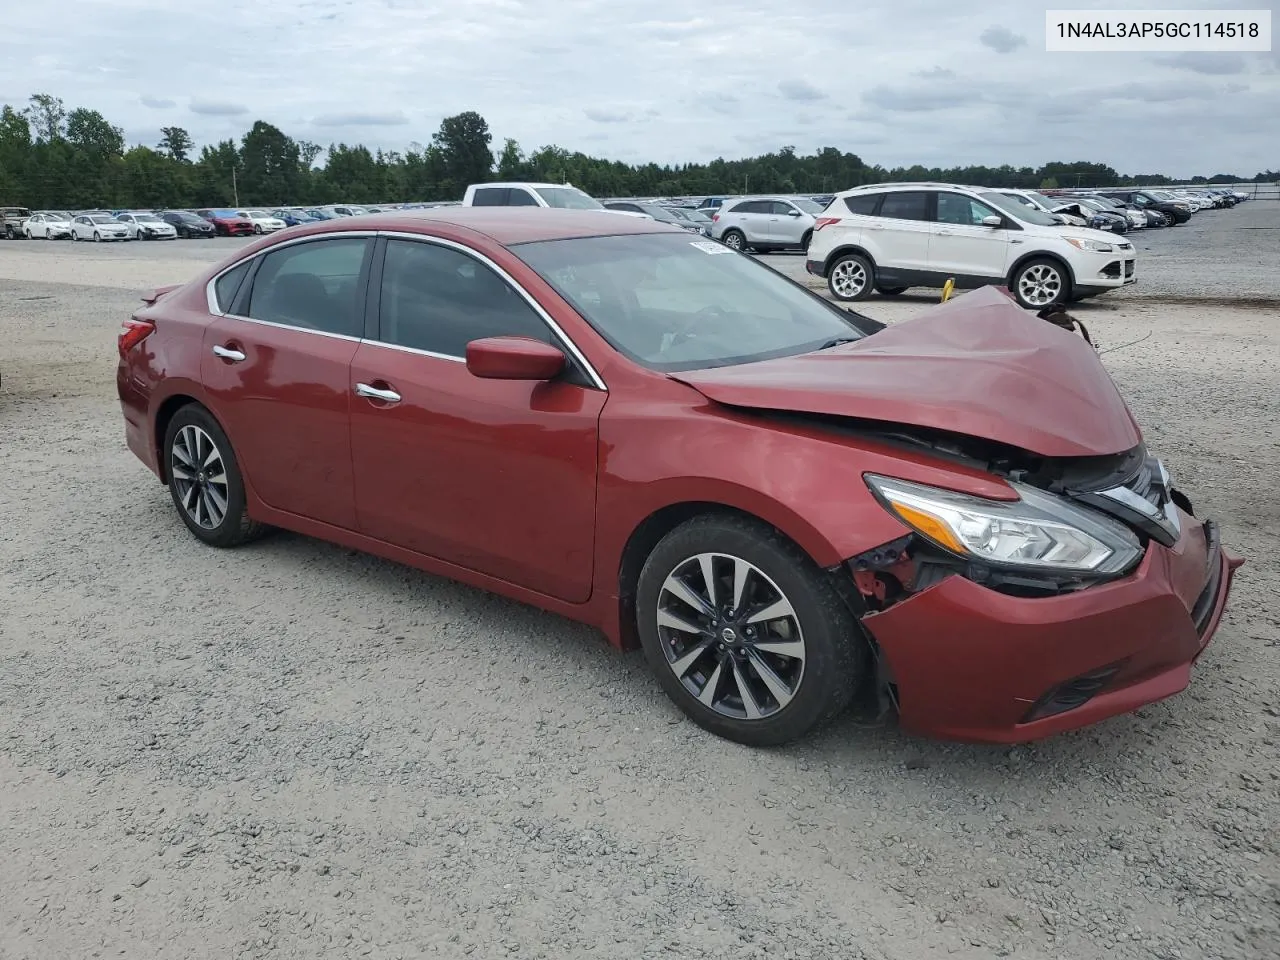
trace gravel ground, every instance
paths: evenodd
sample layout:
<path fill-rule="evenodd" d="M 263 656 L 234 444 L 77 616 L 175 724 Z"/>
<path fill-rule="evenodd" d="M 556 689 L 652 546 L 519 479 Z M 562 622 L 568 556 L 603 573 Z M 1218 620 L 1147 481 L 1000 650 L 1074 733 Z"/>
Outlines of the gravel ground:
<path fill-rule="evenodd" d="M 1271 483 L 1280 471 L 1280 337 L 1271 308 L 1234 306 L 1209 266 L 1201 304 L 1125 295 L 1080 306 L 1104 344 L 1151 336 L 1105 360 L 1191 500 L 1222 520 L 1226 542 L 1249 557 L 1221 632 L 1184 695 L 1085 731 L 1014 750 L 926 742 L 854 716 L 815 739 L 782 751 L 752 751 L 709 737 L 680 718 L 636 655 L 617 656 L 589 629 L 437 578 L 309 539 L 283 533 L 232 553 L 200 548 L 175 517 L 166 493 L 125 449 L 114 391 L 114 333 L 145 287 L 177 280 L 236 241 L 142 245 L 0 244 L 0 740 L 0 957 L 504 957 L 1049 958 L 1260 960 L 1280 956 L 1280 619 L 1276 549 L 1280 512 Z M 915 313 L 934 295 L 864 303 L 865 312 L 891 321 Z M 1153 277 L 1180 253 L 1141 265 Z M 1221 215 L 1242 225 L 1251 205 Z"/>

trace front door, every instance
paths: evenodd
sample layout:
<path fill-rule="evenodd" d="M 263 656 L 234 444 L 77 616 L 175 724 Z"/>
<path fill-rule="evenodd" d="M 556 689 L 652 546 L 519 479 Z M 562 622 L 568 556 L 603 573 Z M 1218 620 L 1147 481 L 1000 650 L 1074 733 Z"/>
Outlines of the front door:
<path fill-rule="evenodd" d="M 525 336 L 559 344 L 541 316 L 504 278 L 480 260 L 453 247 L 433 242 L 393 239 L 386 242 L 378 309 L 378 338 L 359 345 L 348 378 L 356 502 L 360 529 L 369 536 L 567 601 L 582 602 L 590 597 L 593 568 L 598 422 L 607 394 L 574 370 L 551 382 L 485 380 L 470 375 L 463 358 L 468 341 L 491 336 Z"/>
<path fill-rule="evenodd" d="M 364 292 L 373 240 L 359 237 L 316 240 L 284 246 L 263 256 L 246 289 L 228 294 L 227 316 L 218 316 L 207 326 L 202 345 L 202 378 L 213 410 L 231 439 L 250 488 L 270 507 L 346 529 L 356 529 L 349 421 L 349 369 L 362 333 Z"/>
<path fill-rule="evenodd" d="M 930 270 L 941 276 L 957 278 L 958 283 L 964 278 L 1000 279 L 1006 275 L 1009 258 L 1010 232 L 1005 226 L 991 228 L 982 222 L 985 217 L 1003 217 L 992 208 L 965 195 L 943 191 L 937 194 L 936 217 L 929 244 Z"/>

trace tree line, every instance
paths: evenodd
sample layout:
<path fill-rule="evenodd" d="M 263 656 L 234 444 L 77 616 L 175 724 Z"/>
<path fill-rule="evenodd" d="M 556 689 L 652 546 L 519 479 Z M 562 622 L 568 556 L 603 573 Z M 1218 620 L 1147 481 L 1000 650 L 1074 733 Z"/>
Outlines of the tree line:
<path fill-rule="evenodd" d="M 514 139 L 506 139 L 495 155 L 493 138 L 485 118 L 470 110 L 444 119 L 427 144 L 413 142 L 402 153 L 343 143 L 327 145 L 295 139 L 260 119 L 237 141 L 230 139 L 197 148 L 186 129 L 165 126 L 158 144 L 127 146 L 123 131 L 95 110 L 79 107 L 68 110 L 60 98 L 38 93 L 23 108 L 5 104 L 0 111 L 0 204 L 55 209 L 205 207 L 249 205 L 404 202 L 460 199 L 467 184 L 497 179 L 572 183 L 595 196 L 699 196 L 753 192 L 825 194 L 861 184 L 902 180 L 936 180 L 996 187 L 1041 188 L 1120 184 L 1155 186 L 1176 182 L 1162 174 L 1122 175 L 1108 165 L 1088 162 L 1049 162 L 1037 168 L 972 166 L 943 169 L 917 166 L 887 169 L 832 146 L 801 156 L 790 145 L 758 157 L 676 165 L 630 165 L 547 144 L 527 154 Z M 1266 182 L 1280 180 L 1280 172 L 1267 170 L 1251 178 L 1222 173 L 1192 178 L 1193 183 Z"/>

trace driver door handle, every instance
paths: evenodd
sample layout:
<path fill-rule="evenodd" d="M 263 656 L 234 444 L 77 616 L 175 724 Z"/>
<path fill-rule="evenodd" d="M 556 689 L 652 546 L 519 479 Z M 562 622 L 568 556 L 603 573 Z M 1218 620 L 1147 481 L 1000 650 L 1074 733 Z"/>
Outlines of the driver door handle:
<path fill-rule="evenodd" d="M 238 349 L 230 348 L 220 345 L 215 345 L 212 349 L 213 354 L 222 359 L 232 362 L 240 362 L 246 360 L 246 354 Z"/>
<path fill-rule="evenodd" d="M 365 383 L 357 383 L 355 387 L 355 393 L 359 396 L 370 399 L 380 400 L 389 403 L 397 403 L 402 399 L 400 394 L 393 390 L 389 389 L 380 389 Z"/>

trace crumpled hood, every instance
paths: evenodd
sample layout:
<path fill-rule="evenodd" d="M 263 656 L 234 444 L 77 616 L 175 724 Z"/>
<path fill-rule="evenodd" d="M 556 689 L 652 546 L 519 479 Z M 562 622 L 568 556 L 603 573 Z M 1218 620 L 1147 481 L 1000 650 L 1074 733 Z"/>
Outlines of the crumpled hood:
<path fill-rule="evenodd" d="M 716 402 L 745 408 L 831 415 L 937 429 L 986 439 L 1049 457 L 1108 455 L 1126 451 L 1141 443 L 1141 432 L 1094 349 L 1076 334 L 1069 333 L 1022 309 L 1000 288 L 986 287 L 963 295 L 853 343 L 813 353 L 746 364 L 684 372 L 671 375 Z"/>

